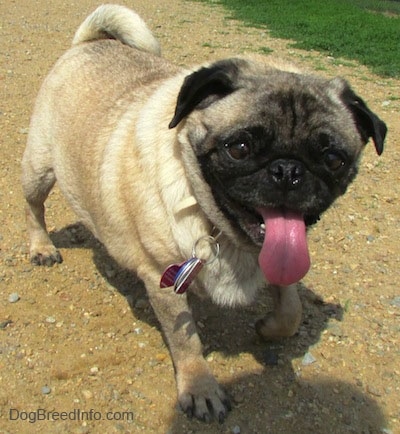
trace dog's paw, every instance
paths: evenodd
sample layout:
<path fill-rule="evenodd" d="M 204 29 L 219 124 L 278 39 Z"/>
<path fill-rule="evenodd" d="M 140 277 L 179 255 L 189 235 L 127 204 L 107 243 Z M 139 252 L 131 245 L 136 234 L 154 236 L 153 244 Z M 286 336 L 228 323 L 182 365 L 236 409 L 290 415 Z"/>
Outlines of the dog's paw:
<path fill-rule="evenodd" d="M 45 249 L 40 249 L 40 252 L 36 250 L 37 251 L 31 251 L 30 261 L 33 265 L 40 266 L 48 266 L 48 267 L 52 266 L 56 263 L 62 263 L 63 261 L 62 257 L 59 251 L 52 245 L 51 248 Z"/>
<path fill-rule="evenodd" d="M 191 374 L 188 372 L 183 374 L 177 375 L 178 391 L 178 401 L 184 413 L 190 418 L 195 417 L 204 422 L 208 423 L 216 419 L 219 423 L 223 423 L 228 413 L 231 409 L 231 405 L 229 399 L 208 369 L 201 373 L 198 370 L 194 369 Z"/>
<path fill-rule="evenodd" d="M 298 321 L 294 320 L 290 317 L 280 317 L 273 313 L 270 313 L 264 318 L 257 321 L 255 325 L 256 331 L 258 335 L 262 338 L 266 340 L 271 340 L 289 337 L 293 336 L 297 332 L 298 328 Z"/>

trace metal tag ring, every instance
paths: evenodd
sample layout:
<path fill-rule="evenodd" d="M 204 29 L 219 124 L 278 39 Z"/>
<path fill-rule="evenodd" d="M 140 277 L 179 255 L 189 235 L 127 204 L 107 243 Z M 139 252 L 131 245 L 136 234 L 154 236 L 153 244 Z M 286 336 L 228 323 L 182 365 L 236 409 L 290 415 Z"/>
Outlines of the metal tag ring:
<path fill-rule="evenodd" d="M 220 252 L 220 246 L 216 239 L 214 237 L 206 235 L 198 239 L 195 243 L 192 250 L 192 255 L 194 258 L 198 258 L 202 260 L 204 264 L 205 265 L 209 265 L 215 261 L 218 257 Z M 196 252 L 201 242 L 206 242 L 209 244 L 212 255 L 207 259 L 199 258 Z"/>

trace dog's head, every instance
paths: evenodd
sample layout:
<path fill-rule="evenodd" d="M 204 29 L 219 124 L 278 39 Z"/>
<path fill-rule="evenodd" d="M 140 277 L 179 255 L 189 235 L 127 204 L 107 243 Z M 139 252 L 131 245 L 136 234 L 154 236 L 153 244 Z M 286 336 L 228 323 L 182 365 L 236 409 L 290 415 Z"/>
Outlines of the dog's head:
<path fill-rule="evenodd" d="M 240 59 L 228 59 L 201 69 L 186 77 L 178 97 L 175 114 L 169 128 L 176 127 L 183 120 L 179 134 L 181 141 L 189 143 L 198 161 L 188 161 L 189 171 L 193 173 L 193 186 L 200 202 L 206 195 L 201 177 L 208 185 L 213 203 L 236 230 L 237 237 L 261 248 L 259 262 L 270 283 L 287 285 L 302 277 L 308 269 L 308 252 L 305 239 L 305 228 L 318 220 L 320 215 L 344 192 L 357 173 L 358 161 L 364 147 L 371 137 L 378 154 L 382 153 L 387 127 L 353 91 L 344 79 L 327 80 L 313 76 L 272 68 L 264 64 Z M 211 210 L 211 200 L 207 196 L 201 205 L 214 215 L 214 225 L 223 226 L 221 216 Z M 200 170 L 196 172 L 195 163 Z"/>

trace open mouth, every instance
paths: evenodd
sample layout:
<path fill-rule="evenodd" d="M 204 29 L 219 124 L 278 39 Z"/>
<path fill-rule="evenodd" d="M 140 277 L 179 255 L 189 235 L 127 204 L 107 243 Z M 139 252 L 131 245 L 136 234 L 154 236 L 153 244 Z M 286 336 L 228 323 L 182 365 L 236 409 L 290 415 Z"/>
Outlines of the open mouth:
<path fill-rule="evenodd" d="M 262 246 L 264 240 L 265 234 L 265 223 L 260 214 L 252 213 L 251 216 L 249 215 L 242 219 L 240 223 L 242 228 L 254 243 L 258 246 Z"/>
<path fill-rule="evenodd" d="M 254 243 L 261 247 L 264 241 L 266 225 L 261 213 L 251 209 L 243 207 L 240 212 L 241 216 L 239 221 L 241 226 L 244 231 Z M 320 218 L 319 215 L 305 215 L 299 212 L 303 217 L 304 223 L 307 228 L 313 225 L 318 222 Z M 281 208 L 280 211 L 284 214 L 296 211 L 287 210 L 286 208 Z"/>

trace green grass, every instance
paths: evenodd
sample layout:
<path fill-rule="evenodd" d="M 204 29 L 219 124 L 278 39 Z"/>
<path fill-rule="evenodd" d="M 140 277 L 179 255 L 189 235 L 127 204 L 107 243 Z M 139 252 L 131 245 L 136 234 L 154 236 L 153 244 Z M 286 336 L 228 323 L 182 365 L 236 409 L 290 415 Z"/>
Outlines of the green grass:
<path fill-rule="evenodd" d="M 249 25 L 269 29 L 273 37 L 296 40 L 293 46 L 304 49 L 314 49 L 336 57 L 340 57 L 355 60 L 369 67 L 379 75 L 400 78 L 400 2 L 384 0 L 232 0 L 205 0 L 211 3 L 219 3 L 231 12 L 233 18 L 238 19 Z"/>

